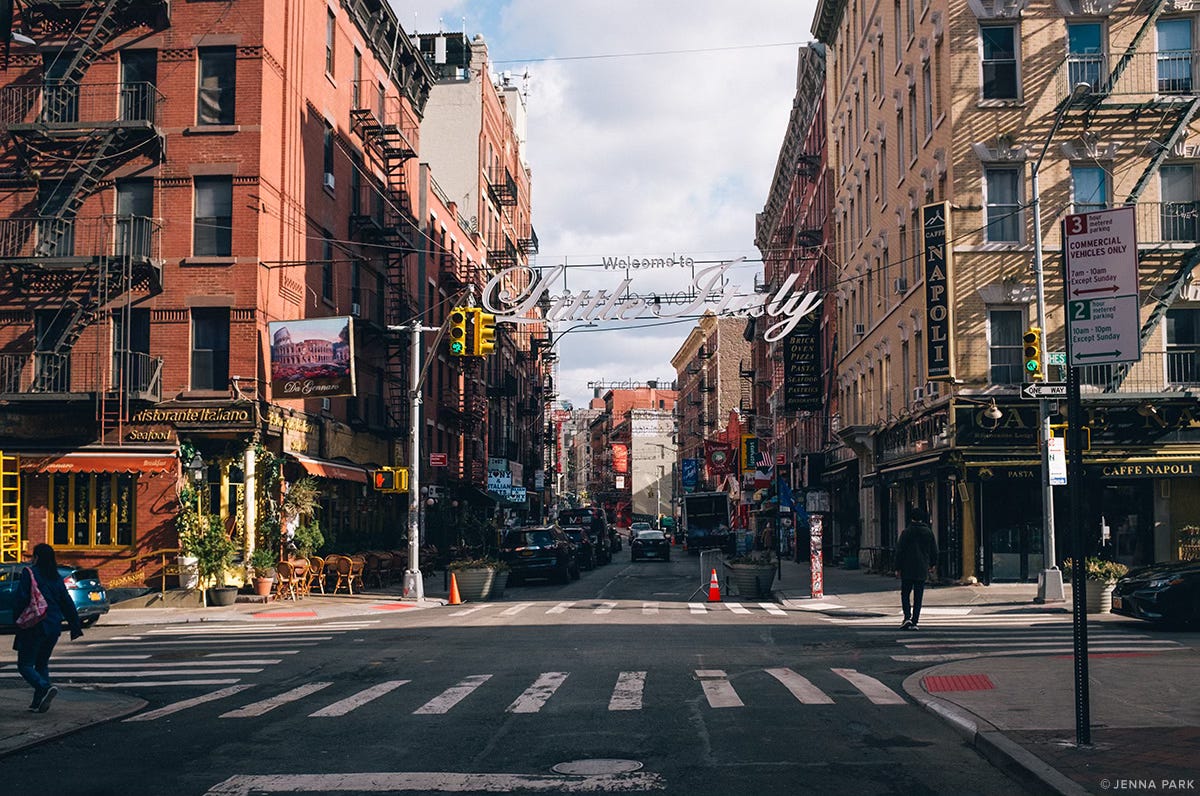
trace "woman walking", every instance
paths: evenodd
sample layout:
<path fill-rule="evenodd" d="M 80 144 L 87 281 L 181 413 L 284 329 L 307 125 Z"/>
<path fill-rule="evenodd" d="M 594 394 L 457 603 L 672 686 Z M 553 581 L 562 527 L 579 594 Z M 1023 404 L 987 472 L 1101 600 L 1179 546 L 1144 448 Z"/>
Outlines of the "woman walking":
<path fill-rule="evenodd" d="M 17 668 L 22 677 L 35 689 L 29 711 L 46 712 L 58 691 L 49 678 L 48 662 L 60 636 L 62 621 L 68 621 L 72 641 L 84 634 L 76 608 L 59 574 L 54 550 L 50 545 L 42 543 L 35 546 L 30 564 L 21 574 L 16 593 L 13 616 L 20 616 L 31 601 L 32 584 L 34 580 L 46 603 L 46 610 L 40 621 L 30 627 L 18 629 L 12 646 L 17 653 Z"/>

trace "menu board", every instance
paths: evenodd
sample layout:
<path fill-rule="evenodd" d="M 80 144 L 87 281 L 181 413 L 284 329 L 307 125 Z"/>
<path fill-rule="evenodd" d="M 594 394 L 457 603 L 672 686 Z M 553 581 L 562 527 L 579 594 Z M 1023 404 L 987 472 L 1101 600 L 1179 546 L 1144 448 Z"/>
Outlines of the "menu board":
<path fill-rule="evenodd" d="M 785 411 L 818 410 L 823 407 L 822 375 L 820 364 L 820 347 L 819 320 L 817 313 L 810 313 L 801 320 L 793 331 L 783 339 L 783 406 Z"/>

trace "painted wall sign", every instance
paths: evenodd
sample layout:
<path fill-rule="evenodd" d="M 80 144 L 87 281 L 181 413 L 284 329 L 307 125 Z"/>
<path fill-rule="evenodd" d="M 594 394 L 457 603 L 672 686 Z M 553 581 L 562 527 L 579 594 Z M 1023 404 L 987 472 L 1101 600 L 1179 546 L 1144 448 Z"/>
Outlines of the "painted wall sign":
<path fill-rule="evenodd" d="M 498 321 L 519 324 L 571 321 L 631 320 L 645 317 L 672 318 L 696 315 L 708 311 L 727 316 L 766 317 L 778 321 L 766 327 L 762 339 L 767 342 L 780 340 L 793 331 L 801 319 L 821 306 L 821 294 L 816 291 L 805 292 L 795 289 L 800 278 L 799 274 L 789 274 L 774 294 L 759 294 L 750 289 L 741 289 L 729 284 L 726 273 L 738 260 L 708 267 L 696 273 L 694 280 L 695 296 L 675 309 L 630 293 L 631 280 L 627 277 L 612 290 L 582 290 L 575 292 L 565 288 L 558 296 L 550 295 L 551 288 L 564 277 L 566 265 L 540 270 L 519 266 L 500 271 L 485 284 L 482 304 Z M 502 286 L 514 282 L 522 270 L 528 277 L 529 287 L 516 295 Z M 549 305 L 541 318 L 531 311 L 544 301 Z"/>
<path fill-rule="evenodd" d="M 818 410 L 823 406 L 821 378 L 819 316 L 815 313 L 803 318 L 793 331 L 783 339 L 783 402 L 785 411 Z"/>
<path fill-rule="evenodd" d="M 349 316 L 269 322 L 268 327 L 270 338 L 270 366 L 272 395 L 275 400 L 314 397 L 355 396 L 353 336 L 353 319 Z"/>
<path fill-rule="evenodd" d="M 951 234 L 949 219 L 949 202 L 942 202 L 921 207 L 924 250 L 924 273 L 926 308 L 926 345 L 927 379 L 933 381 L 949 381 L 954 379 L 953 334 L 952 314 L 953 300 L 953 250 L 946 244 Z"/>

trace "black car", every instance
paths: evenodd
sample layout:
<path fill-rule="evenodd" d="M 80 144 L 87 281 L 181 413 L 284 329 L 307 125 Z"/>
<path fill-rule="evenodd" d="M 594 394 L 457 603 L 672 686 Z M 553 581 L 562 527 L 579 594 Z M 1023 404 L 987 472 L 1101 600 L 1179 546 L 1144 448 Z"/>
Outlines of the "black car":
<path fill-rule="evenodd" d="M 670 543 L 663 532 L 656 530 L 639 530 L 630 542 L 631 554 L 631 561 L 647 558 L 656 558 L 666 561 L 670 561 Z"/>
<path fill-rule="evenodd" d="M 59 566 L 58 571 L 75 605 L 83 627 L 89 627 L 97 622 L 100 617 L 109 611 L 110 605 L 106 590 L 100 581 L 98 572 L 94 569 Z M 17 626 L 13 615 L 16 590 L 21 572 L 29 564 L 21 563 L 0 564 L 0 628 L 12 629 Z"/>
<path fill-rule="evenodd" d="M 1200 560 L 1155 563 L 1132 571 L 1117 582 L 1112 595 L 1112 613 L 1155 622 L 1200 624 Z"/>
<path fill-rule="evenodd" d="M 620 545 L 616 538 L 616 534 L 611 531 L 607 519 L 603 510 L 596 507 L 582 507 L 584 508 L 565 509 L 559 512 L 557 519 L 560 526 L 581 526 L 587 529 L 596 546 L 597 558 L 598 563 L 607 563 L 611 558 L 612 553 L 620 549 Z"/>
<path fill-rule="evenodd" d="M 601 559 L 601 556 L 593 539 L 588 530 L 581 526 L 564 525 L 561 530 L 571 539 L 576 549 L 576 558 L 581 569 L 593 570 Z"/>
<path fill-rule="evenodd" d="M 555 526 L 534 526 L 506 530 L 501 541 L 500 556 L 510 567 L 510 579 L 519 581 L 528 578 L 550 578 L 564 584 L 571 579 L 581 577 L 574 544 L 564 532 Z"/>

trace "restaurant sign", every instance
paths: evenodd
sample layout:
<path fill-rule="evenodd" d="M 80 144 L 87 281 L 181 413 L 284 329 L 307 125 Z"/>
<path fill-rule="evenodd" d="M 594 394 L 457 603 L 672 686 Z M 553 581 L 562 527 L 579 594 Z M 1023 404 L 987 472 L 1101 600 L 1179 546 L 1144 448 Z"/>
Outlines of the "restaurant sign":
<path fill-rule="evenodd" d="M 927 326 L 926 349 L 928 381 L 952 381 L 954 377 L 953 332 L 952 314 L 953 300 L 953 253 L 948 241 L 950 235 L 949 216 L 949 201 L 922 206 L 921 215 L 924 238 L 924 276 Z"/>
<path fill-rule="evenodd" d="M 783 339 L 783 402 L 785 411 L 818 410 L 823 406 L 821 383 L 819 316 L 814 313 L 804 318 L 790 334 Z"/>

